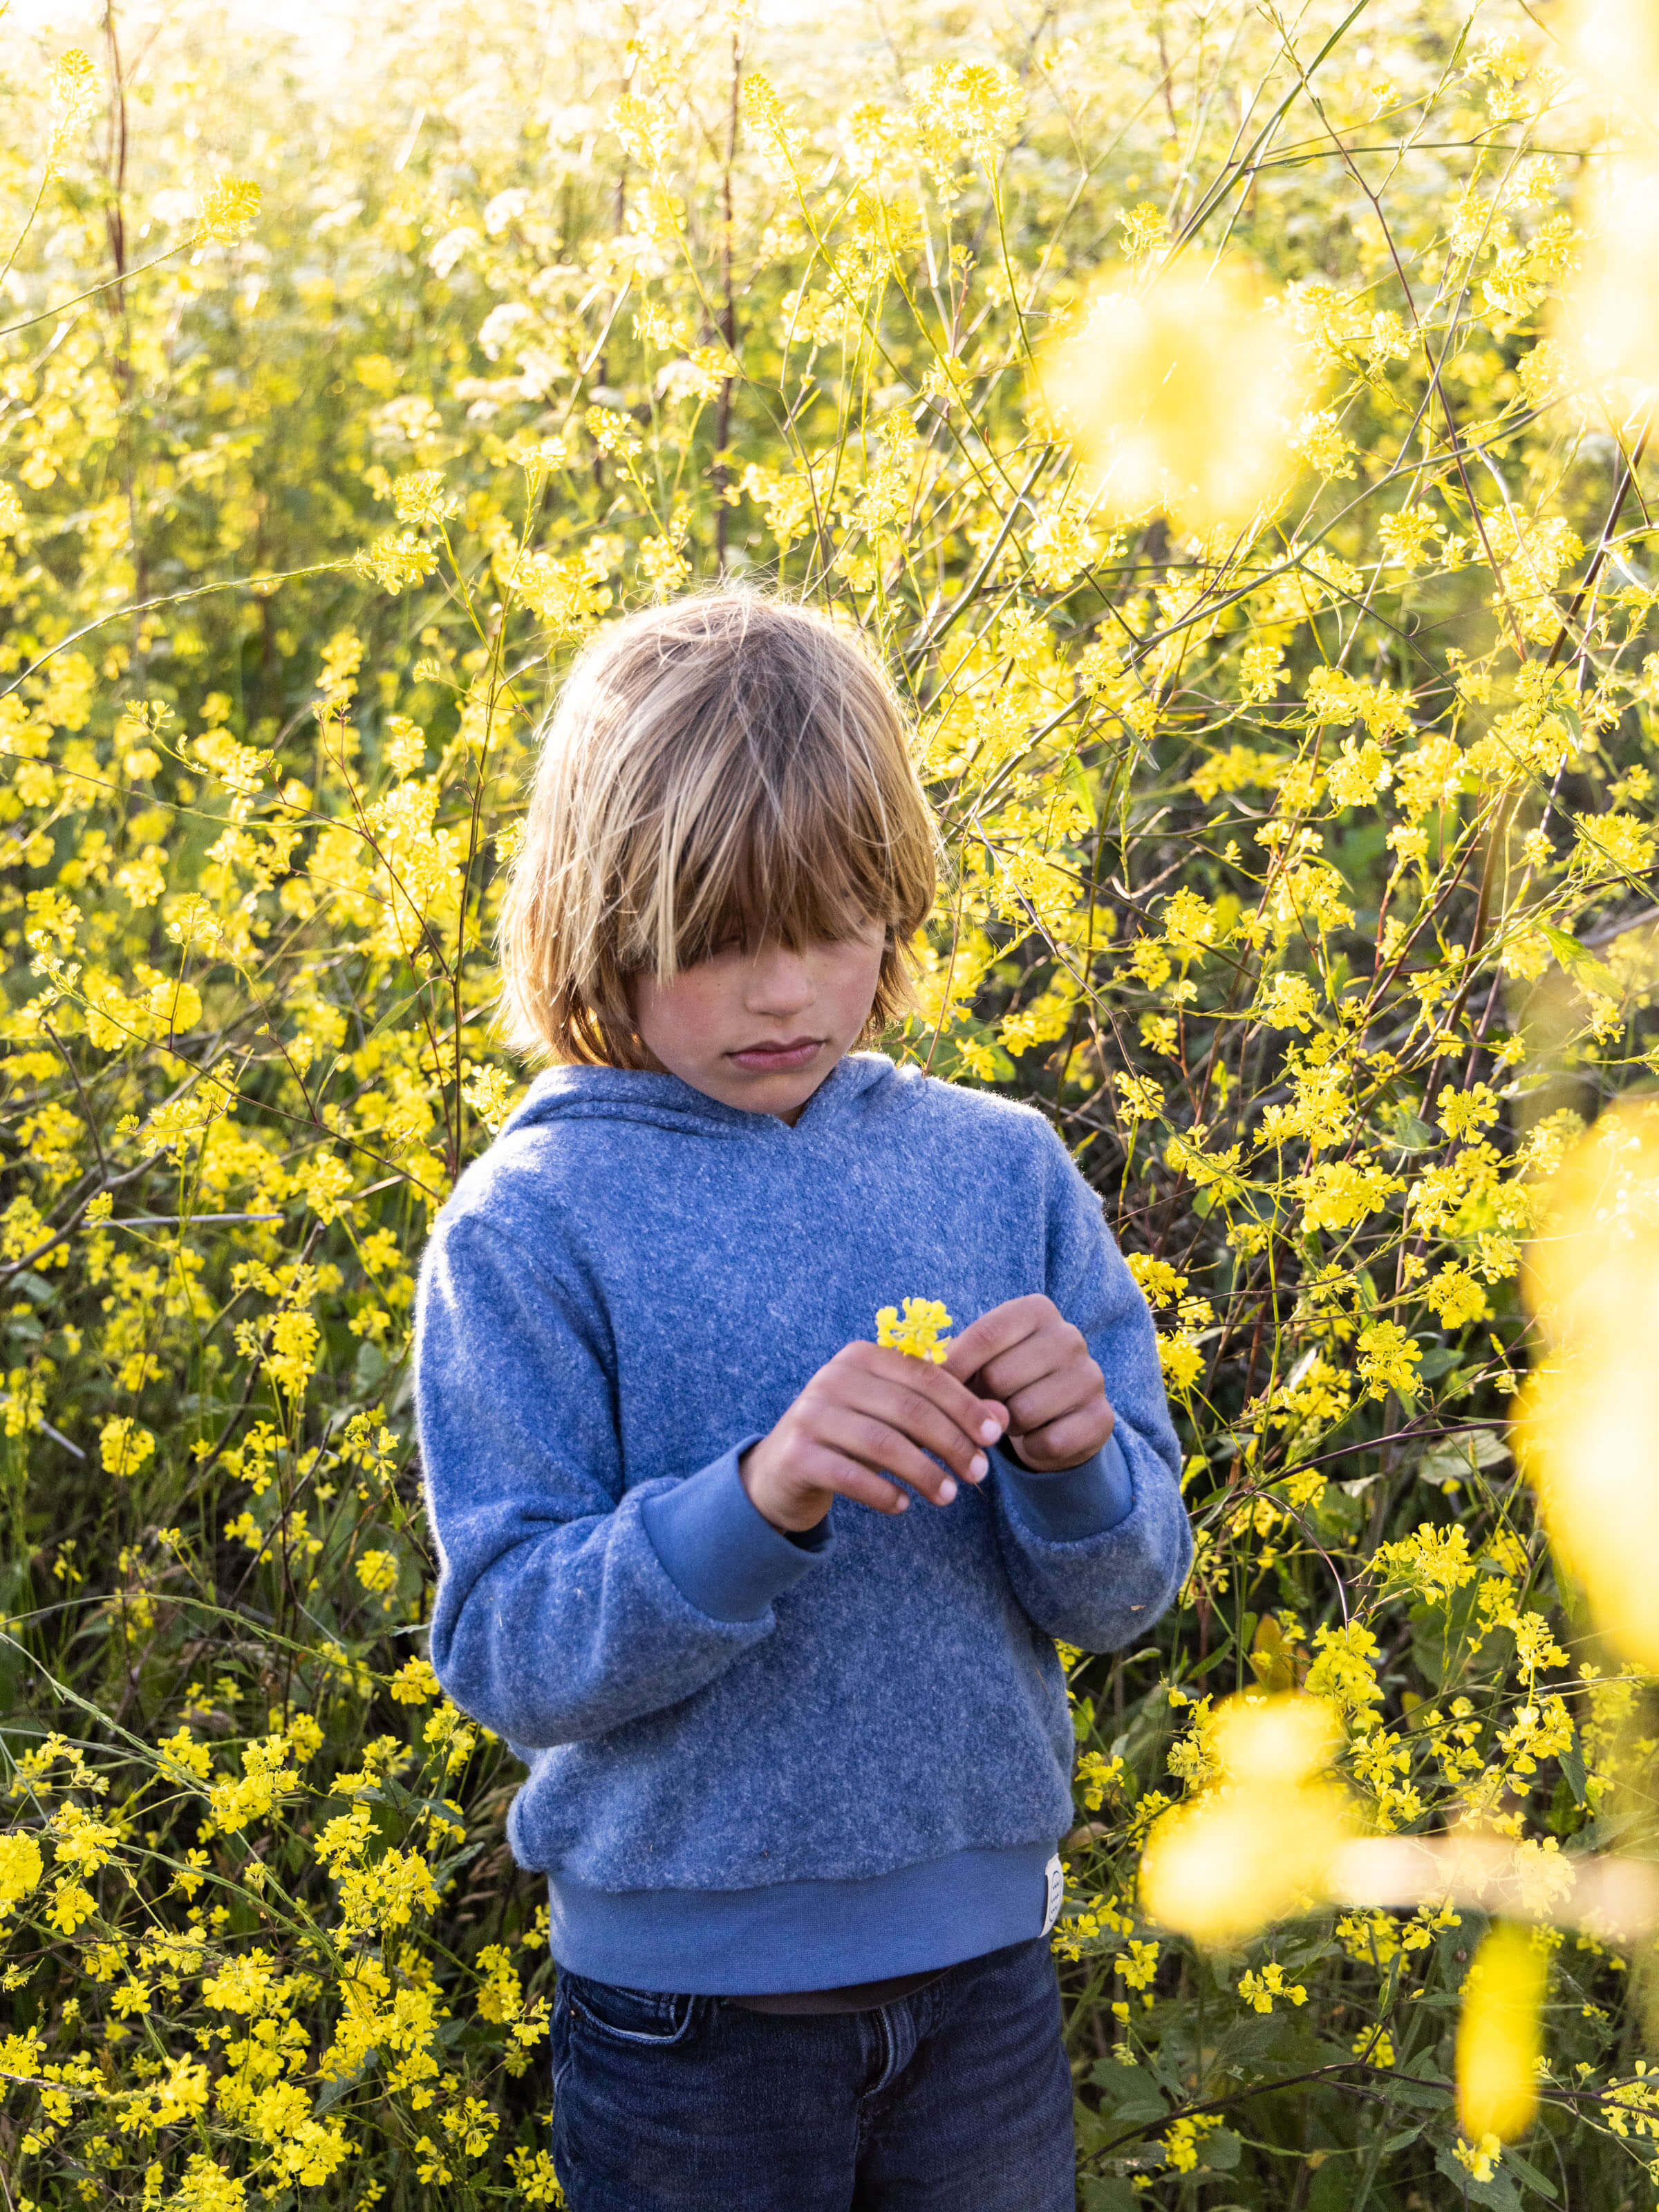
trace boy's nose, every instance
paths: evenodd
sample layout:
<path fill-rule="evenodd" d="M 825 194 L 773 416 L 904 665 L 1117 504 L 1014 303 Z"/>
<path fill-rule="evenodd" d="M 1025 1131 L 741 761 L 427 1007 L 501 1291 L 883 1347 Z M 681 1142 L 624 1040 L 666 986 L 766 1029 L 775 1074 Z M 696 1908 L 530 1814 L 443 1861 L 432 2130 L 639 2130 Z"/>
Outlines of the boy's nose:
<path fill-rule="evenodd" d="M 780 1014 L 795 1012 L 811 1002 L 815 994 L 807 962 L 800 954 L 779 945 L 763 946 L 753 963 L 745 997 L 749 1011 L 755 1013 Z"/>

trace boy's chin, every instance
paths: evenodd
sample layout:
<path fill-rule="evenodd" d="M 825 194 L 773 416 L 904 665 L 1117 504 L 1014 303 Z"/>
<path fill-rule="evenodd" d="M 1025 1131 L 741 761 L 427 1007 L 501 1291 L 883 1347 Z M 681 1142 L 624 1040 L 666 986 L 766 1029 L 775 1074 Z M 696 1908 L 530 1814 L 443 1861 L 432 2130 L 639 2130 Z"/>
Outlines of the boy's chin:
<path fill-rule="evenodd" d="M 769 1070 L 728 1066 L 706 1085 L 710 1094 L 730 1104 L 757 1112 L 787 1115 L 801 1110 L 824 1080 L 838 1056 L 828 1044 L 803 1067 Z"/>

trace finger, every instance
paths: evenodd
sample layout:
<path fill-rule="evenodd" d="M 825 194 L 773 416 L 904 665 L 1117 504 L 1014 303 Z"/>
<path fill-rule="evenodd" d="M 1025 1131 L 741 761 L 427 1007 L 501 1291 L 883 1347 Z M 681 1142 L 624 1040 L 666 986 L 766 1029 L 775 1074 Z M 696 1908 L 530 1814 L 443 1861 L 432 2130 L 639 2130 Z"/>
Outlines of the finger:
<path fill-rule="evenodd" d="M 1010 1437 L 1021 1458 L 1035 1468 L 1065 1469 L 1078 1466 L 1104 1448 L 1115 1424 L 1109 1406 L 1102 1411 L 1092 1407 L 1080 1408 L 1030 1433 Z"/>
<path fill-rule="evenodd" d="M 957 1493 L 957 1481 L 947 1468 L 940 1467 L 901 1431 L 874 1416 L 848 1407 L 827 1406 L 817 1430 L 819 1440 L 836 1452 L 879 1474 L 894 1475 L 938 1504 L 947 1504 Z"/>
<path fill-rule="evenodd" d="M 908 1510 L 910 1501 L 906 1492 L 866 1467 L 827 1446 L 819 1446 L 797 1462 L 801 1474 L 818 1488 L 830 1490 L 884 1514 L 896 1516 Z"/>
<path fill-rule="evenodd" d="M 854 1357 L 848 1363 L 858 1375 L 877 1376 L 905 1391 L 922 1395 L 977 1446 L 997 1442 L 1006 1425 L 1006 1408 L 999 1402 L 988 1402 L 945 1365 L 918 1359 L 891 1349 L 865 1345 L 848 1348 Z"/>
<path fill-rule="evenodd" d="M 1030 1435 L 1068 1414 L 1100 1403 L 1103 1395 L 1098 1371 L 1091 1361 L 1087 1366 L 1072 1365 L 1044 1376 L 1027 1389 L 1015 1394 L 1010 1401 L 1011 1428 L 1022 1435 Z"/>
<path fill-rule="evenodd" d="M 945 1371 L 965 1382 L 978 1374 L 987 1363 L 1035 1332 L 1055 1312 L 1051 1301 L 1038 1293 L 1005 1302 L 981 1316 L 958 1335 L 951 1345 L 945 1365 Z"/>
<path fill-rule="evenodd" d="M 871 1375 L 860 1377 L 855 1399 L 857 1409 L 889 1424 L 924 1449 L 945 1460 L 959 1477 L 976 1482 L 988 1470 L 985 1446 L 1000 1440 L 1007 1421 L 1000 1406 L 994 1419 L 986 1417 L 986 1402 L 951 1384 L 970 1411 L 968 1417 L 974 1427 L 968 1432 L 935 1401 L 926 1388 L 888 1381 L 885 1377 Z"/>
<path fill-rule="evenodd" d="M 981 1389 L 994 1392 L 1004 1404 L 1011 1404 L 1014 1395 L 1065 1367 L 1081 1364 L 1088 1358 L 1086 1343 L 1079 1331 L 1057 1320 L 990 1359 L 977 1377 Z"/>

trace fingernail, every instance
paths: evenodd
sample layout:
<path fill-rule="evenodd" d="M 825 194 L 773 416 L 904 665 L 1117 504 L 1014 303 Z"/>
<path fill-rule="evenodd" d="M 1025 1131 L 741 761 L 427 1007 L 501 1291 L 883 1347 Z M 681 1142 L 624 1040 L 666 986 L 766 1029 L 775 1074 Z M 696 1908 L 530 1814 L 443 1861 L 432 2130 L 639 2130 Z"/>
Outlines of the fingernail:
<path fill-rule="evenodd" d="M 908 1495 L 901 1492 L 897 1498 L 896 1510 L 901 1513 L 908 1510 L 909 1500 Z"/>
<path fill-rule="evenodd" d="M 947 1504 L 952 1500 L 957 1493 L 957 1485 L 952 1478 L 945 1476 L 939 1486 L 938 1495 L 941 1504 Z"/>
<path fill-rule="evenodd" d="M 1000 1440 L 1002 1431 L 1000 1425 L 993 1419 L 988 1419 L 981 1424 L 981 1440 L 988 1444 L 994 1444 Z"/>
<path fill-rule="evenodd" d="M 988 1461 L 983 1453 L 975 1455 L 968 1471 L 970 1479 L 975 1481 L 981 1480 L 988 1470 Z"/>

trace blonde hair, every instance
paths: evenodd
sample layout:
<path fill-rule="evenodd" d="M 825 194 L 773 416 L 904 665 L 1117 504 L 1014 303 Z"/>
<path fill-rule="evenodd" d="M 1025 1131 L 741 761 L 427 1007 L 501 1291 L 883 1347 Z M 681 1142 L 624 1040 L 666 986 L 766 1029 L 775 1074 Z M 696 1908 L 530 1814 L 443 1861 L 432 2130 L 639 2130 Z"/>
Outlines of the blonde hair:
<path fill-rule="evenodd" d="M 801 949 L 880 921 L 888 932 L 869 1032 L 889 1023 L 907 1004 L 909 942 L 932 908 L 936 884 L 937 834 L 908 750 L 906 718 L 881 668 L 854 634 L 811 610 L 746 589 L 714 588 L 635 613 L 603 629 L 580 653 L 543 732 L 524 841 L 513 865 L 500 924 L 504 1025 L 513 1045 L 535 1056 L 633 1068 L 649 1064 L 635 1028 L 635 980 L 649 972 L 665 981 L 709 954 L 733 927 Z"/>

